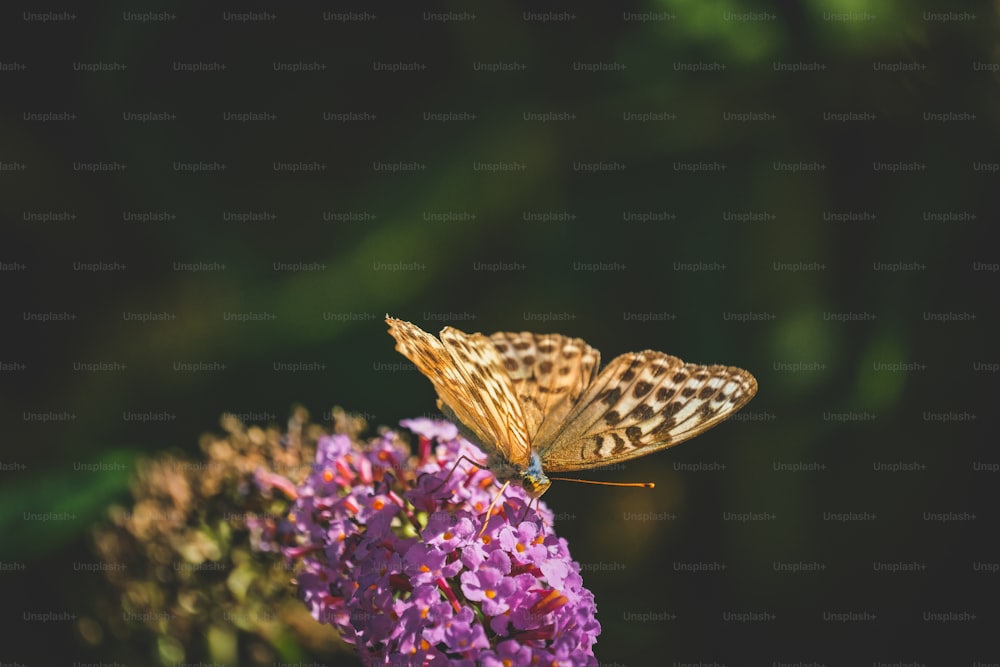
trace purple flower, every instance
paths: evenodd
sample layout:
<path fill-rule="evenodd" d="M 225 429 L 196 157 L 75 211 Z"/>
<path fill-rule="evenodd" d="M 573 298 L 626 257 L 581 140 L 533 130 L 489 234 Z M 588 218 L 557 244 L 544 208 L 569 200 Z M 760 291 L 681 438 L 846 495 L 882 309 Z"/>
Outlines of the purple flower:
<path fill-rule="evenodd" d="M 503 575 L 497 570 L 488 567 L 484 567 L 476 572 L 462 572 L 461 577 L 461 588 L 467 600 L 481 603 L 481 608 L 484 614 L 491 617 L 499 616 L 508 610 L 515 593 L 518 589 L 514 579 Z"/>
<path fill-rule="evenodd" d="M 519 486 L 509 486 L 489 517 L 484 515 L 499 490 L 492 472 L 459 459 L 485 460 L 483 453 L 459 436 L 457 428 L 448 422 L 414 418 L 401 423 L 419 436 L 418 456 L 412 458 L 395 433 L 387 432 L 363 445 L 341 434 L 319 440 L 315 470 L 299 488 L 289 489 L 279 480 L 262 477 L 262 481 L 297 498 L 288 522 L 297 542 L 283 550 L 287 558 L 299 564 L 297 584 L 314 617 L 337 627 L 365 664 L 448 665 L 597 665 L 592 649 L 600 630 L 592 593 L 583 587 L 579 565 L 570 558 L 566 542 L 552 532 L 552 513 L 540 502 L 525 514 L 529 499 Z"/>

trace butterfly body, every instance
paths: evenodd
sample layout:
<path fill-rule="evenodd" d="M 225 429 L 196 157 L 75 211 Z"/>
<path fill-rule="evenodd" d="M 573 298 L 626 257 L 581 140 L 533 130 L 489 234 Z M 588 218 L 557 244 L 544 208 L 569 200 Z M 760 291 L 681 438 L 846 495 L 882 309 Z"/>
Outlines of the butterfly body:
<path fill-rule="evenodd" d="M 488 459 L 486 467 L 502 482 L 516 481 L 533 497 L 540 497 L 552 483 L 544 472 L 542 461 L 538 453 L 532 450 L 530 453 L 527 466 L 516 465 L 504 454 L 488 442 L 483 442 L 468 428 L 458 419 L 450 408 L 439 400 L 439 407 L 446 418 L 457 426 L 461 435 L 487 453 Z"/>
<path fill-rule="evenodd" d="M 554 334 L 499 332 L 489 336 L 467 333 L 448 327 L 442 330 L 440 340 L 410 323 L 387 317 L 390 334 L 397 340 L 397 347 L 434 385 L 442 412 L 459 427 L 465 437 L 483 448 L 491 456 L 488 465 L 500 481 L 518 481 L 533 498 L 542 495 L 551 483 L 546 473 L 591 469 L 635 458 L 680 443 L 714 426 L 741 408 L 756 392 L 757 382 L 749 372 L 735 367 L 686 364 L 676 357 L 650 350 L 620 355 L 599 371 L 600 353 L 580 339 Z"/>

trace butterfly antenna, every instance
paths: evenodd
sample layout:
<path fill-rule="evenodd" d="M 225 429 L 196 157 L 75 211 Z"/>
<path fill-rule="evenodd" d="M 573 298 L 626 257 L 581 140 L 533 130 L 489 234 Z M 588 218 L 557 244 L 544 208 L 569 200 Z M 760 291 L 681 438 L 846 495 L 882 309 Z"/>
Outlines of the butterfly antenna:
<path fill-rule="evenodd" d="M 652 482 L 630 483 L 609 482 L 572 478 L 554 477 L 550 477 L 551 480 L 565 481 L 589 484 L 622 487 L 627 487 L 653 489 L 656 485 Z"/>
<path fill-rule="evenodd" d="M 509 486 L 510 482 L 506 481 L 503 485 L 490 504 L 486 512 L 486 516 L 484 520 L 483 525 L 476 537 L 478 540 L 483 534 L 488 524 L 489 519 L 492 515 L 492 511 L 497 502 L 502 496 L 507 487 Z"/>

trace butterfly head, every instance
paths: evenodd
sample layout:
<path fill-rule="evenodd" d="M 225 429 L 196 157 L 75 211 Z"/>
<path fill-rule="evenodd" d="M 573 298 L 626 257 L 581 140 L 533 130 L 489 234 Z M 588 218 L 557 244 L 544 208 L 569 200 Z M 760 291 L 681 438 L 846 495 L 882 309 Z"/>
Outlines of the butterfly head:
<path fill-rule="evenodd" d="M 540 476 L 536 476 L 529 473 L 525 473 L 521 480 L 521 484 L 527 494 L 533 498 L 537 498 L 544 494 L 551 484 L 550 480 L 543 474 Z"/>
<path fill-rule="evenodd" d="M 521 484 L 526 493 L 533 498 L 537 498 L 544 494 L 551 484 L 551 482 L 542 469 L 541 461 L 538 455 L 533 451 L 528 467 L 521 475 Z"/>

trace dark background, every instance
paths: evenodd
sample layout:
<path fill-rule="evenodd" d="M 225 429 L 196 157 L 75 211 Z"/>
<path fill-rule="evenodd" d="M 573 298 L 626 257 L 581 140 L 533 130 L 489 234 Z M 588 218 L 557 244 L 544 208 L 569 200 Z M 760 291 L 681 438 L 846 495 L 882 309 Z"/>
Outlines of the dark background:
<path fill-rule="evenodd" d="M 583 337 L 605 356 L 652 347 L 695 362 L 739 365 L 756 374 L 761 390 L 741 416 L 693 442 L 593 478 L 657 483 L 651 492 L 556 483 L 546 497 L 599 605 L 601 664 L 964 664 L 997 662 L 996 452 L 998 224 L 998 18 L 995 6 L 893 3 L 676 2 L 609 7 L 460 3 L 433 7 L 275 5 L 248 21 L 230 20 L 245 7 L 173 6 L 162 20 L 137 20 L 126 12 L 164 10 L 103 2 L 44 21 L 11 4 L 0 15 L 1 424 L 0 528 L 1 661 L 51 665 L 107 660 L 114 646 L 83 647 L 71 621 L 43 624 L 25 620 L 24 612 L 89 613 L 86 591 L 100 576 L 73 571 L 72 562 L 92 560 L 86 534 L 109 501 L 126 499 L 127 472 L 79 473 L 79 463 L 122 462 L 166 448 L 189 452 L 226 410 L 255 423 L 282 422 L 297 401 L 321 420 L 334 404 L 366 414 L 373 426 L 435 411 L 431 384 L 401 363 L 382 320 L 386 311 L 435 332 L 448 323 L 471 331 L 553 331 Z M 72 520 L 38 522 L 25 512 L 71 511 Z M 226 366 L 206 373 L 174 370 L 185 361 Z M 178 71 L 177 63 L 218 63 L 219 71 Z M 81 163 L 125 164 L 125 170 L 90 173 Z M 519 171 L 483 172 L 479 163 L 523 164 Z M 277 171 L 276 163 L 319 164 L 315 171 Z M 226 166 L 193 174 L 176 166 L 201 162 Z M 111 372 L 78 370 L 97 361 L 125 365 Z M 87 71 L 80 64 L 126 65 L 118 71 Z M 197 261 L 216 265 L 213 271 L 177 270 Z M 280 370 L 285 362 L 313 365 L 303 373 Z M 623 119 L 628 112 L 659 114 L 646 122 Z M 418 164 L 414 171 L 386 172 L 390 163 Z M 226 120 L 244 113 L 269 114 L 266 120 Z M 276 64 L 300 64 L 314 71 L 277 71 Z M 278 263 L 315 263 L 311 270 L 287 270 Z M 234 321 L 232 313 L 262 315 L 263 321 Z M 375 69 L 416 62 L 413 72 Z M 38 120 L 44 113 L 71 114 L 69 120 Z M 484 71 L 499 62 L 517 71 Z M 427 120 L 444 112 L 464 120 Z M 232 220 L 248 212 L 266 220 Z"/>

